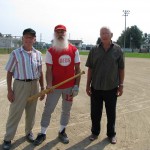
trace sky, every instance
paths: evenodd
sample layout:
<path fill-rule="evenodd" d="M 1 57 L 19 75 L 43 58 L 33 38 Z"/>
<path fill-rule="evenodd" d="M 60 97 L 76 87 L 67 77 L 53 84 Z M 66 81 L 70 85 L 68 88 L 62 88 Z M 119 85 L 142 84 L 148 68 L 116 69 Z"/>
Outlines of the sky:
<path fill-rule="evenodd" d="M 149 0 L 0 0 L 0 33 L 5 34 L 10 34 L 13 36 L 22 36 L 23 30 L 27 28 L 31 28 L 35 30 L 37 34 L 37 41 L 49 43 L 53 38 L 54 31 L 54 27 L 59 24 L 66 25 L 68 38 L 74 40 L 82 40 L 86 44 L 95 44 L 97 39 L 99 36 L 99 32 L 101 27 L 106 26 L 110 28 L 113 34 L 112 40 L 116 41 L 121 34 L 124 29 L 125 31 L 125 18 L 123 10 L 129 10 L 130 12 L 126 19 L 126 27 L 130 27 L 135 25 L 144 33 L 150 33 L 150 11 Z"/>

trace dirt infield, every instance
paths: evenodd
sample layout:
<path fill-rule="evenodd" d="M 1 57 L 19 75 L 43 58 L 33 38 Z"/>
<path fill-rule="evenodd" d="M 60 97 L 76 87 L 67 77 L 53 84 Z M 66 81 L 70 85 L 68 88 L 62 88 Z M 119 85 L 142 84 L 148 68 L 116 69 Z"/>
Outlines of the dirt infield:
<path fill-rule="evenodd" d="M 59 102 L 56 109 L 52 116 L 52 120 L 47 133 L 47 139 L 41 145 L 36 147 L 26 141 L 24 136 L 24 115 L 19 124 L 17 132 L 15 137 L 13 141 L 12 150 L 150 150 L 150 59 L 126 58 L 126 64 L 124 93 L 122 97 L 118 98 L 117 109 L 116 131 L 117 133 L 117 144 L 115 145 L 110 144 L 106 136 L 106 128 L 107 118 L 104 109 L 103 113 L 101 133 L 98 139 L 94 142 L 90 142 L 88 138 L 91 132 L 90 131 L 91 124 L 90 117 L 90 100 L 85 91 L 86 79 L 86 74 L 82 76 L 79 96 L 75 97 L 74 102 L 71 113 L 71 117 L 70 122 L 67 129 L 67 133 L 70 139 L 70 143 L 66 145 L 60 143 L 57 137 L 58 133 L 60 113 L 61 109 L 61 99 Z M 1 69 L 0 78 L 0 108 L 1 112 L 0 119 L 0 149 L 2 149 L 1 146 L 5 132 L 5 127 L 8 115 L 9 103 L 6 97 L 7 92 L 6 81 L 6 72 L 4 69 L 5 64 L 8 59 L 9 55 L 0 55 L 0 71 Z M 41 117 L 43 110 L 44 105 L 44 101 L 40 102 L 39 100 L 37 108 L 36 121 L 33 132 L 35 133 L 35 137 L 40 130 L 40 123 Z M 85 66 L 85 63 L 87 56 L 81 56 L 81 67 L 86 73 L 87 69 Z M 44 73 L 45 71 L 45 66 L 43 63 Z"/>

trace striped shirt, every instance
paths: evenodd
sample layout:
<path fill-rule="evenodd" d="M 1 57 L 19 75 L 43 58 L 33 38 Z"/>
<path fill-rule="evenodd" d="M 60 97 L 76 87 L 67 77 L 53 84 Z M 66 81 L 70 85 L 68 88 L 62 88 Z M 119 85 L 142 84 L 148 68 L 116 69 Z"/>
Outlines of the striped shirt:
<path fill-rule="evenodd" d="M 29 53 L 23 49 L 22 45 L 21 47 L 17 49 L 12 51 L 12 52 L 5 68 L 8 71 L 13 73 L 13 77 L 16 79 L 24 80 L 25 79 L 36 79 L 40 78 L 41 73 L 42 69 L 42 59 L 41 52 L 37 50 L 33 47 L 31 53 Z"/>

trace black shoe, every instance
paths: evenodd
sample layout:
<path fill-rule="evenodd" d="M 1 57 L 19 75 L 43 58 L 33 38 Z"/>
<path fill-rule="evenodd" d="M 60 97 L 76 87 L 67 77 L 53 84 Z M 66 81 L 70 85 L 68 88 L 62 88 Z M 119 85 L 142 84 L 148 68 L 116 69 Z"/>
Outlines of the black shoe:
<path fill-rule="evenodd" d="M 61 141 L 62 143 L 67 144 L 69 143 L 69 140 L 66 133 L 65 134 L 65 129 L 63 129 L 63 131 L 58 133 L 58 137 Z"/>
<path fill-rule="evenodd" d="M 46 134 L 39 133 L 37 137 L 34 141 L 34 145 L 37 146 L 41 144 L 46 138 Z"/>
<path fill-rule="evenodd" d="M 11 141 L 5 141 L 4 139 L 3 146 L 3 150 L 10 150 L 11 146 Z"/>
<path fill-rule="evenodd" d="M 26 140 L 31 143 L 35 142 L 34 141 L 34 137 L 32 132 L 31 132 L 27 135 L 26 136 Z"/>
<path fill-rule="evenodd" d="M 97 135 L 91 134 L 89 138 L 90 141 L 93 141 L 97 139 L 99 137 Z"/>
<path fill-rule="evenodd" d="M 108 137 L 109 140 L 111 144 L 116 144 L 117 142 L 117 140 L 115 136 L 111 137 Z"/>

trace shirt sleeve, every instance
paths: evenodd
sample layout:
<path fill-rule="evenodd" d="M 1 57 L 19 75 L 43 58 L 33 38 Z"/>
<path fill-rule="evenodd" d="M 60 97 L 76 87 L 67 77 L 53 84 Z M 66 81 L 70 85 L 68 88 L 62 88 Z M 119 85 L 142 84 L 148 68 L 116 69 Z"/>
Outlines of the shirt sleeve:
<path fill-rule="evenodd" d="M 118 61 L 118 68 L 120 69 L 124 69 L 125 65 L 124 54 L 121 50 L 121 54 Z"/>
<path fill-rule="evenodd" d="M 6 65 L 5 70 L 10 72 L 14 72 L 16 63 L 16 60 L 14 50 L 10 55 L 9 59 Z"/>
<path fill-rule="evenodd" d="M 40 53 L 40 60 L 39 71 L 42 72 L 42 53 Z"/>
<path fill-rule="evenodd" d="M 87 60 L 85 66 L 91 68 L 92 68 L 92 51 L 91 49 L 88 55 Z"/>
<path fill-rule="evenodd" d="M 45 63 L 48 64 L 53 64 L 52 57 L 51 53 L 48 51 L 46 53 Z"/>
<path fill-rule="evenodd" d="M 74 59 L 75 63 L 80 63 L 81 62 L 80 59 L 78 48 L 75 53 L 75 61 Z"/>

